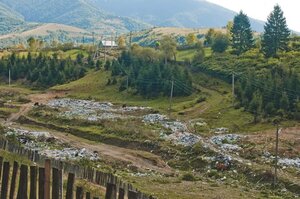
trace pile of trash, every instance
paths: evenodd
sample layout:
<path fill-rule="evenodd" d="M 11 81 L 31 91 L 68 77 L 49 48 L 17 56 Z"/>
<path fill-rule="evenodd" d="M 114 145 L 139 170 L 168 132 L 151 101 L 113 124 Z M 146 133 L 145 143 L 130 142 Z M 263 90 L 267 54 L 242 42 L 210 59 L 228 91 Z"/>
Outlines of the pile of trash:
<path fill-rule="evenodd" d="M 300 158 L 293 159 L 285 158 L 281 158 L 278 160 L 278 164 L 282 166 L 291 167 L 299 168 L 300 170 Z"/>
<path fill-rule="evenodd" d="M 241 137 L 240 135 L 232 134 L 226 134 L 228 135 L 223 135 L 213 136 L 210 140 L 212 143 L 218 145 L 222 150 L 227 151 L 239 151 L 243 148 L 239 147 L 236 143 L 241 139 Z"/>
<path fill-rule="evenodd" d="M 186 132 L 176 132 L 169 135 L 164 135 L 164 138 L 173 142 L 176 144 L 178 144 L 186 146 L 192 146 L 200 141 L 200 137 L 197 136 L 193 134 Z"/>
<path fill-rule="evenodd" d="M 53 149 L 55 150 L 46 149 L 39 152 L 42 155 L 44 155 L 50 158 L 52 158 L 58 160 L 73 160 L 84 159 L 88 159 L 92 161 L 96 161 L 99 160 L 98 154 L 87 150 L 85 148 L 81 149 L 71 148 L 65 148 L 61 150 Z"/>
<path fill-rule="evenodd" d="M 178 121 L 171 121 L 167 116 L 158 114 L 148 114 L 150 115 L 146 115 L 142 118 L 144 123 L 155 124 L 160 124 L 164 129 L 171 131 L 169 132 L 162 132 L 161 134 L 161 138 L 172 141 L 173 143 L 186 146 L 191 146 L 199 142 L 200 141 L 200 137 L 193 134 L 189 133 L 187 126 L 183 123 Z"/>
<path fill-rule="evenodd" d="M 219 128 L 213 129 L 210 131 L 216 134 L 225 134 L 229 132 L 229 129 L 224 127 Z"/>
<path fill-rule="evenodd" d="M 113 103 L 105 102 L 102 103 L 91 100 L 81 100 L 65 98 L 63 99 L 55 99 L 49 102 L 47 105 L 52 108 L 61 108 L 66 109 L 58 115 L 71 119 L 77 118 L 91 121 L 108 120 L 123 119 L 132 118 L 133 116 L 123 114 L 124 112 L 129 113 L 127 112 L 132 112 L 149 109 L 148 107 L 128 107 L 124 105 L 123 107 L 117 107 L 112 104 Z"/>
<path fill-rule="evenodd" d="M 88 159 L 92 161 L 96 161 L 99 160 L 98 154 L 87 150 L 85 148 L 81 149 L 77 148 L 71 148 L 65 143 L 59 140 L 47 132 L 27 131 L 29 130 L 10 128 L 4 136 L 12 138 L 12 136 L 21 144 L 23 145 L 25 149 L 29 149 L 47 157 L 59 160 L 73 160 Z"/>
<path fill-rule="evenodd" d="M 212 167 L 220 171 L 223 171 L 228 170 L 232 167 L 232 163 L 233 161 L 231 157 L 229 156 L 219 155 L 215 157 L 214 157 L 212 161 Z"/>
<path fill-rule="evenodd" d="M 164 115 L 158 114 L 149 114 L 144 116 L 143 117 L 143 121 L 144 123 L 148 123 L 153 124 L 162 122 L 168 120 L 168 117 Z"/>

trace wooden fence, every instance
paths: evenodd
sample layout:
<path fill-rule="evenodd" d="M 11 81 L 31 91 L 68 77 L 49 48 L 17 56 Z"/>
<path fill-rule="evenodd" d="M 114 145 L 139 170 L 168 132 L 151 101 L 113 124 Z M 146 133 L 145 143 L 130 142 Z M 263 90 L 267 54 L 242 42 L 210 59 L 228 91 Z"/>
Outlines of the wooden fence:
<path fill-rule="evenodd" d="M 132 199 L 152 199 L 153 197 L 143 193 L 134 188 L 131 184 L 124 182 L 118 177 L 110 173 L 106 173 L 89 167 L 81 167 L 72 163 L 59 161 L 54 159 L 50 159 L 31 150 L 26 149 L 13 143 L 10 143 L 6 140 L 0 139 L 0 148 L 7 151 L 27 158 L 37 166 L 29 166 L 23 165 L 19 166 L 18 162 L 14 162 L 12 169 L 10 173 L 11 166 L 8 161 L 4 161 L 2 157 L 0 157 L 0 180 L 2 176 L 2 181 L 0 199 L 6 199 L 9 195 L 9 199 L 14 199 L 14 193 L 17 193 L 17 199 L 28 199 L 26 198 L 35 199 L 37 198 L 42 199 L 62 199 L 65 194 L 65 199 L 73 199 L 75 195 L 77 199 L 90 198 L 95 199 L 100 199 L 100 197 L 94 197 L 92 198 L 90 192 L 85 193 L 83 187 L 78 187 L 74 191 L 74 184 L 76 180 L 81 179 L 87 180 L 89 182 L 107 189 L 105 199 L 121 199 L 125 198 Z M 65 193 L 63 190 L 63 175 L 67 175 L 67 185 Z M 18 174 L 20 176 L 19 185 L 20 186 L 16 186 Z M 16 191 L 15 187 L 19 187 Z M 11 177 L 9 176 L 11 172 Z"/>

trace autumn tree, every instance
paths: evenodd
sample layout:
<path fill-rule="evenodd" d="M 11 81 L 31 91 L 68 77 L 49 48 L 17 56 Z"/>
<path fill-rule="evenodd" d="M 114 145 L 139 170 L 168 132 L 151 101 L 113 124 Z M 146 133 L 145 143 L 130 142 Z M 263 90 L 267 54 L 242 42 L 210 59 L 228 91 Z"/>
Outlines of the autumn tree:
<path fill-rule="evenodd" d="M 118 39 L 118 44 L 119 48 L 124 49 L 126 46 L 126 40 L 124 36 L 120 36 Z"/>
<path fill-rule="evenodd" d="M 187 44 L 188 46 L 192 46 L 196 43 L 197 39 L 196 35 L 192 33 L 189 33 L 186 38 Z"/>
<path fill-rule="evenodd" d="M 176 56 L 177 44 L 175 40 L 170 36 L 164 36 L 160 42 L 160 48 L 162 51 L 164 56 L 165 62 L 166 65 L 168 63 L 166 62 L 172 58 L 170 57 L 174 57 L 174 60 L 176 60 Z"/>

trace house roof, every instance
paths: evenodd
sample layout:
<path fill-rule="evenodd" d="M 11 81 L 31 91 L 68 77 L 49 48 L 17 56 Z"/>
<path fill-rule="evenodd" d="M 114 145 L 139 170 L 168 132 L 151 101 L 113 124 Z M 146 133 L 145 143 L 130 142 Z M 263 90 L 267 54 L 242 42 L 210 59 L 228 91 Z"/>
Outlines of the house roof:
<path fill-rule="evenodd" d="M 118 46 L 115 41 L 108 41 L 102 40 L 104 41 L 101 41 L 102 46 L 109 47 L 117 47 Z"/>

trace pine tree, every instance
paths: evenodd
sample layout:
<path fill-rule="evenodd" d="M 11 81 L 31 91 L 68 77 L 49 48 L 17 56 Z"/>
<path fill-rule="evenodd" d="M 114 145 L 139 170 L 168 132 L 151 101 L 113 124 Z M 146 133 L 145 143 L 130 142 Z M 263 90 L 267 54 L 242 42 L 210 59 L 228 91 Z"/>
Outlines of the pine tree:
<path fill-rule="evenodd" d="M 260 93 L 259 92 L 255 92 L 253 96 L 253 98 L 249 105 L 250 112 L 251 111 L 254 115 L 254 123 L 257 123 L 258 121 L 258 117 L 261 112 L 262 106 L 262 98 Z"/>
<path fill-rule="evenodd" d="M 231 28 L 232 40 L 232 46 L 236 51 L 236 52 L 239 56 L 240 54 L 245 52 L 252 48 L 254 46 L 253 31 L 252 33 L 250 22 L 248 16 L 246 15 L 241 11 L 238 15 L 235 16 L 232 29 Z"/>
<path fill-rule="evenodd" d="M 264 29 L 265 29 L 262 40 L 262 49 L 266 57 L 276 57 L 278 53 L 278 51 L 282 50 L 283 51 L 287 50 L 289 37 L 290 35 L 290 31 L 287 26 L 286 19 L 283 14 L 283 12 L 278 4 L 274 8 L 273 12 L 269 15 L 267 23 L 265 25 Z"/>

